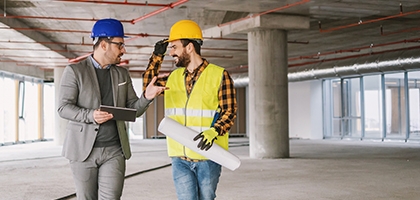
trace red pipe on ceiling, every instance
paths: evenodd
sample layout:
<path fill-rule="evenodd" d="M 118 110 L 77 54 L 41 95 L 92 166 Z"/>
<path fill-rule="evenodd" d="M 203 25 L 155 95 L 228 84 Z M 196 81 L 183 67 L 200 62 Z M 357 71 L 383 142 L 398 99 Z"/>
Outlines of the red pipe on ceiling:
<path fill-rule="evenodd" d="M 129 20 L 118 20 L 124 23 L 130 23 L 134 24 L 140 21 L 145 19 L 162 12 L 171 8 L 171 9 L 177 6 L 187 2 L 189 0 L 177 0 L 179 1 L 168 4 L 154 4 L 154 6 L 164 7 L 162 8 L 135 19 Z M 59 17 L 55 17 L 33 16 L 4 16 L 7 18 L 11 18 L 30 19 L 45 19 L 60 20 L 64 20 L 85 21 L 96 21 L 100 19 L 90 18 L 75 18 Z M 113 4 L 132 5 L 149 6 L 152 4 L 136 3 L 128 3 L 127 0 L 124 4 L 124 2 L 105 2 L 108 4 Z M 71 0 L 73 1 L 65 0 L 60 0 L 58 1 L 77 2 L 81 2 L 100 3 L 104 3 L 104 1 L 82 1 L 84 0 L 79 1 Z"/>
<path fill-rule="evenodd" d="M 80 33 L 85 33 L 89 34 L 92 32 L 90 31 L 71 30 L 67 30 L 53 29 L 37 28 L 28 28 L 12 27 L 0 27 L 0 29 L 10 29 L 24 31 L 32 31 L 49 32 L 63 32 Z"/>
<path fill-rule="evenodd" d="M 75 63 L 80 61 L 86 58 L 92 54 L 91 52 L 89 53 L 84 55 L 71 59 L 68 60 L 69 63 Z"/>
<path fill-rule="evenodd" d="M 152 6 L 162 6 L 164 7 L 160 9 L 152 12 L 136 19 L 130 20 L 119 20 L 122 22 L 128 23 L 127 22 L 134 24 L 140 21 L 160 13 L 171 8 L 171 9 L 175 7 L 184 3 L 188 2 L 190 0 L 178 0 L 178 1 L 170 3 L 171 4 L 155 4 Z M 65 20 L 69 20 L 90 21 L 97 21 L 97 19 L 77 18 L 50 17 L 30 16 L 10 16 L 7 18 L 21 18 L 44 19 Z M 126 5 L 149 6 L 153 4 L 144 3 L 146 4 L 138 3 L 128 3 L 127 0 L 124 2 L 116 2 L 102 1 L 98 1 L 72 0 L 72 2 L 83 2 L 98 3 L 117 4 Z M 91 33 L 86 31 L 68 30 L 55 30 L 51 29 L 31 28 L 14 28 L 12 29 L 19 30 L 29 30 L 42 31 L 65 32 L 89 33 Z M 126 40 L 127 41 L 134 40 L 140 37 L 148 37 L 152 35 L 146 34 L 141 33 L 139 34 L 125 34 L 128 35 L 133 35 L 135 36 L 131 38 Z M 70 2 L 70 0 L 58 0 L 61 1 L 65 1 Z M 166 37 L 168 36 L 164 36 L 162 37 Z M 76 59 L 75 62 L 77 61 Z"/>
<path fill-rule="evenodd" d="M 294 57 L 287 60 L 289 61 L 293 61 L 305 59 L 319 59 L 321 55 L 322 56 L 341 53 L 348 52 L 360 52 L 360 50 L 378 47 L 380 47 L 398 44 L 405 43 L 416 42 L 420 41 L 420 38 L 413 38 L 415 39 L 404 40 L 374 45 L 355 48 L 342 50 L 338 50 L 329 52 L 314 54 L 315 55 L 302 56 Z M 386 50 L 377 52 L 361 54 L 336 58 L 326 59 L 315 61 L 301 63 L 291 64 L 290 63 L 289 67 L 304 66 L 302 65 L 312 64 L 329 61 L 340 60 L 342 60 L 350 58 L 355 58 L 364 56 L 377 54 L 391 52 L 403 50 L 407 50 L 420 48 L 420 46 L 416 46 L 414 47 L 410 47 L 398 49 Z M 246 68 L 249 66 L 238 66 L 240 67 L 230 68 L 228 68 L 234 70 Z"/>
<path fill-rule="evenodd" d="M 117 66 L 121 66 L 128 65 L 130 61 L 128 60 L 123 60 L 118 64 L 117 65 Z"/>
<path fill-rule="evenodd" d="M 100 19 L 90 18 L 76 18 L 58 17 L 53 17 L 35 16 L 22 16 L 18 15 L 16 16 L 12 15 L 8 15 L 3 18 L 25 19 L 38 19 L 55 20 L 60 20 L 77 21 L 96 21 Z M 119 20 L 123 23 L 131 23 L 131 20 Z"/>
<path fill-rule="evenodd" d="M 136 19 L 134 19 L 130 22 L 133 24 L 134 24 L 140 21 L 155 15 L 160 13 L 169 9 L 171 9 L 175 7 L 184 3 L 188 2 L 190 0 L 179 0 L 175 2 L 169 4 L 164 7 L 152 12 L 145 15 Z"/>
<path fill-rule="evenodd" d="M 416 31 L 420 30 L 420 27 L 415 27 L 407 29 L 400 30 L 393 32 L 385 33 L 383 32 L 383 28 L 382 26 L 380 27 L 381 31 L 381 36 L 386 36 L 396 34 L 408 32 Z"/>
<path fill-rule="evenodd" d="M 71 2 L 88 3 L 106 4 L 117 5 L 122 5 L 139 6 L 147 6 L 160 7 L 164 7 L 168 5 L 166 4 L 162 4 L 144 3 L 135 3 L 129 2 L 126 0 L 124 2 L 118 1 L 120 2 L 110 1 L 106 1 L 88 0 L 57 0 L 55 1 Z"/>
<path fill-rule="evenodd" d="M 330 32 L 334 31 L 351 27 L 358 26 L 363 24 L 367 24 L 381 21 L 396 18 L 406 16 L 408 15 L 420 13 L 420 10 L 413 11 L 405 13 L 402 13 L 402 7 L 401 10 L 399 14 L 375 19 L 364 21 L 360 20 L 359 22 L 346 25 L 340 26 L 333 28 L 323 30 L 321 27 L 321 23 L 319 20 L 319 29 L 321 33 Z"/>
<path fill-rule="evenodd" d="M 412 46 L 414 47 L 409 47 L 397 49 L 387 50 L 382 51 L 374 52 L 367 53 L 354 55 L 350 56 L 339 57 L 335 58 L 325 59 L 317 61 L 309 62 L 295 64 L 291 64 L 287 67 L 294 67 L 306 65 L 320 63 L 329 61 L 346 60 L 344 59 L 356 58 L 366 56 L 381 54 L 385 53 L 401 51 L 408 50 L 416 49 L 420 49 L 420 46 Z"/>
<path fill-rule="evenodd" d="M 314 55 L 303 56 L 295 57 L 288 59 L 288 61 L 292 61 L 306 59 L 319 59 L 320 56 L 330 55 L 339 53 L 348 52 L 359 52 L 360 50 L 386 46 L 404 43 L 416 42 L 420 41 L 420 38 L 413 38 L 415 39 L 403 40 L 380 44 L 366 46 L 355 48 L 348 49 L 342 50 L 333 51 L 322 53 L 312 54 Z"/>
<path fill-rule="evenodd" d="M 0 29 L 10 29 L 22 31 L 31 31 L 50 32 L 60 32 L 79 33 L 84 33 L 89 34 L 92 32 L 90 31 L 72 30 L 54 29 L 36 28 L 30 28 L 12 27 L 0 27 Z M 166 35 L 153 35 L 145 33 L 141 33 L 135 34 L 126 33 L 125 35 L 129 36 L 148 37 L 169 37 Z"/>

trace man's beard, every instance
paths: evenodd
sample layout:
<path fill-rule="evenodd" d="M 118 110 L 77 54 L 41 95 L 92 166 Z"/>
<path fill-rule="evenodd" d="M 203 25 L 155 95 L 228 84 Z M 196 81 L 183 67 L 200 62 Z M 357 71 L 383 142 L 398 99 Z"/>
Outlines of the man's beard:
<path fill-rule="evenodd" d="M 109 63 L 107 64 L 119 64 L 121 61 L 121 56 L 124 54 L 121 54 L 116 57 L 115 58 L 112 52 L 105 52 L 105 56 L 106 56 Z"/>
<path fill-rule="evenodd" d="M 176 67 L 187 67 L 188 65 L 191 61 L 190 56 L 186 53 L 185 48 L 184 50 L 180 56 L 178 56 L 178 62 L 176 63 Z"/>

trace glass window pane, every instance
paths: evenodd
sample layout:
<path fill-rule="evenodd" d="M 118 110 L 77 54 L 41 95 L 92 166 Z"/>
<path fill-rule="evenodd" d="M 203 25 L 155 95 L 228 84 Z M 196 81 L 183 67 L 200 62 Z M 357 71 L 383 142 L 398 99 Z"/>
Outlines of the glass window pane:
<path fill-rule="evenodd" d="M 341 94 L 341 80 L 333 80 L 332 83 L 332 88 L 333 106 L 333 117 L 341 117 L 342 115 L 342 110 L 341 103 L 342 105 Z"/>
<path fill-rule="evenodd" d="M 354 79 L 349 79 L 349 86 L 348 90 L 349 98 L 348 96 L 349 102 L 349 116 L 354 117 L 359 117 L 361 116 L 360 101 L 360 78 L 352 78 Z"/>
<path fill-rule="evenodd" d="M 4 142 L 4 136 L 5 132 L 4 121 L 5 121 L 4 116 L 4 112 L 5 102 L 4 100 L 6 95 L 0 95 L 0 144 L 3 144 Z M 4 77 L 2 76 L 0 76 L 0 91 L 5 91 L 4 82 Z"/>
<path fill-rule="evenodd" d="M 24 107 L 25 91 L 25 82 L 23 81 L 19 81 L 18 88 L 18 112 L 19 118 L 23 118 L 24 116 Z"/>
<path fill-rule="evenodd" d="M 353 78 L 349 79 L 343 79 L 343 118 L 343 136 L 360 138 L 362 133 L 361 124 L 361 105 L 360 98 L 361 100 L 360 89 L 360 78 Z"/>
<path fill-rule="evenodd" d="M 381 75 L 375 75 L 373 76 L 364 76 L 364 101 L 365 107 L 364 105 L 365 110 L 364 115 L 365 113 L 365 138 L 382 138 L 382 108 L 381 85 Z"/>
<path fill-rule="evenodd" d="M 410 128 L 409 139 L 420 139 L 420 72 L 416 71 L 414 72 L 408 72 L 409 97 L 410 119 Z"/>
<path fill-rule="evenodd" d="M 332 137 L 341 137 L 341 122 L 342 124 L 341 118 L 336 118 L 338 119 L 333 119 L 333 128 Z"/>
<path fill-rule="evenodd" d="M 4 93 L 4 110 L 3 108 L 4 116 L 4 143 L 10 143 L 15 142 L 16 138 L 15 139 L 16 133 L 16 120 L 17 116 L 16 103 L 17 99 L 16 98 L 16 85 L 15 81 L 9 78 L 4 78 L 3 95 Z"/>
<path fill-rule="evenodd" d="M 325 107 L 330 106 L 332 107 L 332 132 L 331 137 L 352 137 L 360 138 L 362 135 L 361 108 L 360 78 L 351 78 L 349 79 L 342 79 L 344 80 L 336 79 L 331 81 L 331 94 L 332 104 L 329 105 L 325 105 Z M 328 109 L 324 109 L 327 111 Z"/>
<path fill-rule="evenodd" d="M 333 132 L 332 117 L 332 100 L 331 96 L 332 86 L 331 88 L 332 81 L 330 80 L 325 80 L 321 83 L 323 83 L 322 91 L 323 95 L 323 117 L 324 131 L 323 136 L 324 134 L 324 138 L 328 138 L 332 136 Z"/>
<path fill-rule="evenodd" d="M 385 78 L 386 114 L 386 138 L 399 139 L 406 139 L 406 122 L 405 101 L 404 78 L 404 73 L 396 73 L 394 74 L 386 74 Z"/>
<path fill-rule="evenodd" d="M 43 96 L 44 117 L 43 121 L 44 129 L 44 138 L 42 139 L 53 139 L 54 137 L 54 122 L 56 114 L 55 109 L 55 93 L 54 84 L 52 83 L 44 83 L 44 89 L 43 93 L 44 97 Z"/>
<path fill-rule="evenodd" d="M 38 121 L 38 85 L 35 83 L 27 81 L 25 81 L 25 91 L 24 89 L 25 94 L 23 96 L 23 117 L 20 121 L 20 129 L 19 140 L 22 141 L 28 141 L 37 140 L 38 138 L 38 132 L 39 128 Z"/>
<path fill-rule="evenodd" d="M 340 79 L 336 79 L 331 81 L 332 93 L 331 92 L 332 100 L 332 111 L 333 117 L 332 115 L 333 120 L 332 125 L 332 137 L 341 137 L 342 133 L 342 123 L 341 119 L 342 115 L 342 104 L 341 81 Z"/>

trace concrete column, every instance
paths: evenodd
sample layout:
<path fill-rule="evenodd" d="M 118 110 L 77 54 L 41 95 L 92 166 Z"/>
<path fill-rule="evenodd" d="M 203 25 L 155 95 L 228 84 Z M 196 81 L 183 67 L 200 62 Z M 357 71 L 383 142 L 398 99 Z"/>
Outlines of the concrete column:
<path fill-rule="evenodd" d="M 250 158 L 289 158 L 288 98 L 288 81 L 287 74 L 288 70 L 287 51 L 287 31 L 278 29 L 264 29 L 248 32 L 249 94 L 249 103 L 250 153 Z"/>
<path fill-rule="evenodd" d="M 288 81 L 287 74 L 288 70 L 287 51 L 287 30 L 310 29 L 309 17 L 304 16 L 276 14 L 278 13 L 254 16 L 232 23 L 222 26 L 218 26 L 207 29 L 203 31 L 203 35 L 208 38 L 217 37 L 223 37 L 237 33 L 248 33 L 248 45 L 249 107 L 249 127 L 250 147 L 250 156 L 253 158 L 285 158 L 289 157 L 288 109 Z"/>
<path fill-rule="evenodd" d="M 54 69 L 54 76 L 55 96 L 55 116 L 54 131 L 55 129 L 54 141 L 56 145 L 63 145 L 66 132 L 65 129 L 66 131 L 67 120 L 63 119 L 59 116 L 57 111 L 59 103 L 59 99 L 60 85 L 62 74 L 64 70 L 64 68 L 57 67 L 55 68 Z"/>

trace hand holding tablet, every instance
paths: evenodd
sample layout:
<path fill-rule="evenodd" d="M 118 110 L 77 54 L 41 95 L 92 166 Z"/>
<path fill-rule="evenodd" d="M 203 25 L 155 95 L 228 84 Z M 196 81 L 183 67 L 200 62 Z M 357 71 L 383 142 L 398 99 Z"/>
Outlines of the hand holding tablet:
<path fill-rule="evenodd" d="M 132 108 L 115 107 L 113 106 L 100 105 L 100 110 L 103 111 L 113 114 L 113 120 L 129 121 L 134 122 L 135 122 L 136 118 L 136 114 L 137 110 Z"/>

